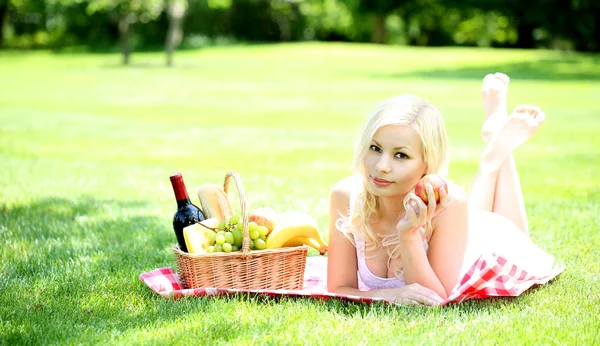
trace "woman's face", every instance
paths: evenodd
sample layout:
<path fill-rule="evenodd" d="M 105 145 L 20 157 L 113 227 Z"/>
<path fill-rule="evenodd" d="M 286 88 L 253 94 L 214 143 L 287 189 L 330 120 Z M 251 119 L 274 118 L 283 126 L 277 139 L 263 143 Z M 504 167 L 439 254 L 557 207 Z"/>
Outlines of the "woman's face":
<path fill-rule="evenodd" d="M 367 183 L 374 194 L 379 197 L 403 197 L 412 190 L 428 169 L 423 159 L 421 140 L 417 132 L 411 126 L 387 125 L 378 129 L 371 142 L 366 156 L 364 159 L 365 175 Z"/>

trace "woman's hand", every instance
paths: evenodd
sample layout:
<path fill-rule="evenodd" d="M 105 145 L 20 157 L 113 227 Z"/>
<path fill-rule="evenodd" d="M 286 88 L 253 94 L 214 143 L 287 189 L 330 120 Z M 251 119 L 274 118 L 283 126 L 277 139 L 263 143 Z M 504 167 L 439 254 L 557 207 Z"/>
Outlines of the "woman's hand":
<path fill-rule="evenodd" d="M 399 221 L 396 227 L 400 237 L 417 235 L 419 229 L 433 218 L 437 213 L 445 208 L 448 202 L 448 197 L 447 192 L 444 188 L 440 188 L 439 193 L 440 199 L 440 203 L 437 205 L 432 184 L 426 183 L 426 191 L 429 203 L 426 205 L 421 198 L 415 195 L 414 192 L 410 192 L 405 201 L 405 217 Z"/>
<path fill-rule="evenodd" d="M 432 290 L 416 283 L 414 283 L 398 288 L 381 290 L 381 294 L 376 295 L 386 300 L 386 301 L 398 304 L 409 305 L 419 304 L 431 306 L 437 306 L 444 302 L 442 298 Z"/>

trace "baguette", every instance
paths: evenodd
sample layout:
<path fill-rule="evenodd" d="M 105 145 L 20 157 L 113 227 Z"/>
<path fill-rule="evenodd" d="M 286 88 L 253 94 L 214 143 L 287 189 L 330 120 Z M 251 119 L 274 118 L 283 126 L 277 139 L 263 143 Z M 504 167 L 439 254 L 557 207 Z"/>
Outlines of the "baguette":
<path fill-rule="evenodd" d="M 220 221 L 223 221 L 230 217 L 233 213 L 232 207 L 227 195 L 223 189 L 223 188 L 215 184 L 203 184 L 198 189 L 197 194 L 203 211 L 205 212 L 207 219 L 215 217 Z"/>

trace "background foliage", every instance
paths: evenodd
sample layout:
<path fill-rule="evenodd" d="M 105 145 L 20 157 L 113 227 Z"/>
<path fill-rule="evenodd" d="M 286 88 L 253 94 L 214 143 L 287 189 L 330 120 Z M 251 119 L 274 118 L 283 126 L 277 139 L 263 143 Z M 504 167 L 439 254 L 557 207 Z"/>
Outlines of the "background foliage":
<path fill-rule="evenodd" d="M 132 49 L 149 49 L 162 46 L 165 42 L 171 17 L 169 9 L 179 1 L 185 9 L 181 22 L 184 47 L 199 47 L 214 44 L 225 44 L 235 41 L 268 42 L 311 40 L 369 42 L 423 46 L 482 46 L 531 48 L 538 47 L 595 51 L 600 50 L 600 2 L 591 0 L 397 0 L 110 0 L 0 0 L 0 46 L 18 48 L 82 46 L 97 49 L 115 49 L 117 41 L 125 39 Z"/>

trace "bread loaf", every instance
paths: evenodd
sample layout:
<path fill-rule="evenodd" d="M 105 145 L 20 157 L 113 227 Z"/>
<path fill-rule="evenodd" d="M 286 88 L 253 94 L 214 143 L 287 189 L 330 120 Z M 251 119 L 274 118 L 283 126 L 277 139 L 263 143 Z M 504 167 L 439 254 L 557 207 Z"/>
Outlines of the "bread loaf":
<path fill-rule="evenodd" d="M 202 209 L 205 213 L 207 218 L 211 218 L 215 217 L 222 221 L 227 219 L 233 214 L 232 207 L 227 195 L 223 189 L 223 188 L 215 184 L 203 184 L 198 189 L 197 193 Z"/>

